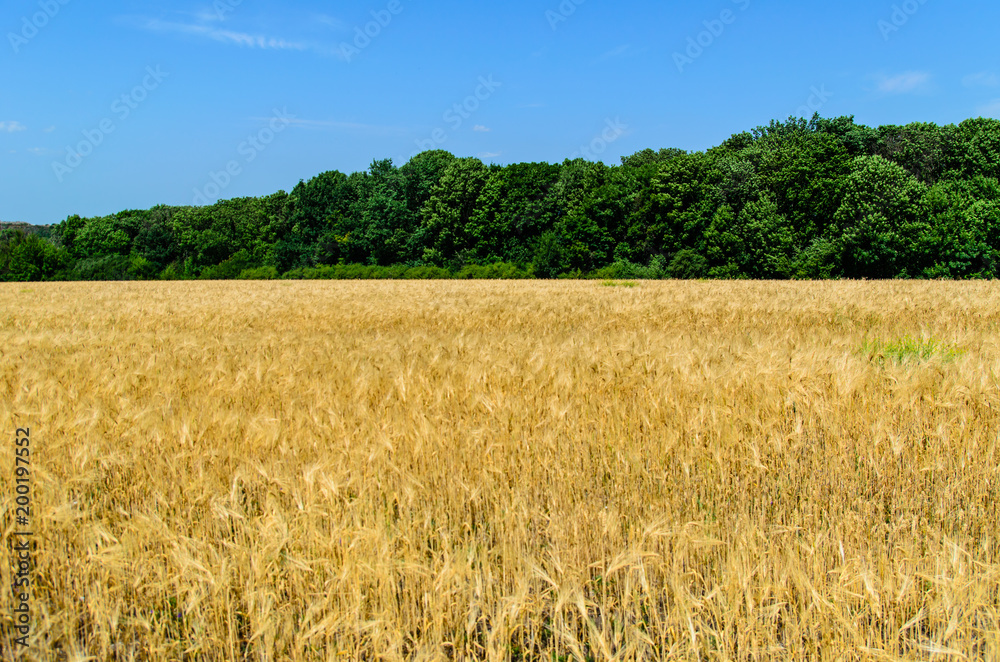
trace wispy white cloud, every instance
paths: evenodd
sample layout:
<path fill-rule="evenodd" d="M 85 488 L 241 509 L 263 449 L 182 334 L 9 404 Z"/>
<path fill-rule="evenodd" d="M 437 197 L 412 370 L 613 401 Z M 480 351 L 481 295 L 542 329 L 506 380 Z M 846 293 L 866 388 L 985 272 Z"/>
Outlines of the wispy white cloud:
<path fill-rule="evenodd" d="M 310 48 L 308 44 L 271 36 L 257 35 L 244 32 L 222 29 L 208 25 L 175 22 L 156 19 L 148 19 L 140 23 L 140 27 L 147 30 L 159 32 L 169 32 L 210 39 L 222 43 L 255 49 L 272 50 L 285 50 L 304 51 Z"/>
<path fill-rule="evenodd" d="M 162 33 L 167 33 L 211 40 L 224 44 L 259 50 L 311 52 L 322 56 L 348 60 L 347 54 L 339 47 L 318 41 L 277 37 L 233 29 L 224 29 L 217 15 L 206 12 L 198 14 L 185 14 L 182 20 L 166 20 L 132 16 L 119 16 L 118 21 L 133 28 Z M 339 29 L 342 24 L 333 17 L 322 15 L 317 21 L 328 28 Z"/>
<path fill-rule="evenodd" d="M 0 121 L 0 131 L 10 133 L 22 131 L 26 130 L 27 127 L 17 121 Z"/>
<path fill-rule="evenodd" d="M 50 133 L 56 130 L 56 126 L 52 125 L 54 126 L 47 127 L 44 131 L 46 133 Z"/>
<path fill-rule="evenodd" d="M 968 75 L 963 78 L 963 85 L 970 87 L 993 87 L 1000 86 L 1000 77 L 995 73 L 986 71 Z"/>
<path fill-rule="evenodd" d="M 202 10 L 193 14 L 198 20 L 205 23 L 223 21 L 225 18 L 222 12 L 217 10 L 215 11 Z"/>
<path fill-rule="evenodd" d="M 317 14 L 312 16 L 312 22 L 324 25 L 335 30 L 348 30 L 348 25 L 343 21 L 335 17 L 323 14 Z"/>
<path fill-rule="evenodd" d="M 928 72 L 910 71 L 891 77 L 887 77 L 883 76 L 879 78 L 879 90 L 884 93 L 891 94 L 903 94 L 917 91 L 924 87 L 930 80 L 930 75 Z"/>
<path fill-rule="evenodd" d="M 476 125 L 473 127 L 473 131 L 478 132 L 490 132 L 493 130 L 483 125 Z"/>
<path fill-rule="evenodd" d="M 503 154 L 500 152 L 483 152 L 476 155 L 481 159 L 490 159 L 498 157 Z"/>
<path fill-rule="evenodd" d="M 604 60 L 612 59 L 627 54 L 631 47 L 631 44 L 623 44 L 614 49 L 607 52 L 601 55 L 599 59 L 603 61 Z"/>
<path fill-rule="evenodd" d="M 38 156 L 42 156 L 51 155 L 59 153 L 58 151 L 40 147 L 33 147 L 26 150 L 26 151 L 34 155 Z"/>
<path fill-rule="evenodd" d="M 992 101 L 976 108 L 976 110 L 979 115 L 985 117 L 991 117 L 1000 119 L 1000 99 L 995 99 Z"/>

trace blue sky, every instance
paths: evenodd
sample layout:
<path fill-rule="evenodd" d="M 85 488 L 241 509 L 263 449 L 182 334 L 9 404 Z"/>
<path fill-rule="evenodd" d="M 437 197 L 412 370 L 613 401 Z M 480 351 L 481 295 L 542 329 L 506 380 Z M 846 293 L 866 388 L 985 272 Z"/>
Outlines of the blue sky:
<path fill-rule="evenodd" d="M 374 158 L 392 158 L 398 166 L 421 148 L 435 147 L 497 163 L 561 160 L 578 155 L 611 163 L 642 148 L 707 149 L 735 133 L 793 114 L 852 115 L 869 126 L 925 121 L 947 124 L 978 116 L 1000 117 L 1000 5 L 982 2 L 947 3 L 942 0 L 807 2 L 732 0 L 651 3 L 628 0 L 488 0 L 484 1 L 370 0 L 355 3 L 303 0 L 128 0 L 5 0 L 0 22 L 0 220 L 53 224 L 76 212 L 87 217 L 163 203 L 180 205 L 287 190 L 324 170 L 364 171 Z"/>

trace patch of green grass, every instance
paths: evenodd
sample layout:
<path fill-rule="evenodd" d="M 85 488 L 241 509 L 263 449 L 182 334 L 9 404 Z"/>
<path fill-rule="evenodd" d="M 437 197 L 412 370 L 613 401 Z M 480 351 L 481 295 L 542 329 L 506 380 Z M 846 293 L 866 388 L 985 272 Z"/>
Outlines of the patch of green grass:
<path fill-rule="evenodd" d="M 965 354 L 965 350 L 954 345 L 930 338 L 924 339 L 907 335 L 900 339 L 892 341 L 886 341 L 878 338 L 866 340 L 862 345 L 860 352 L 872 361 L 883 364 L 889 361 L 899 364 L 910 362 L 923 362 L 937 357 L 946 362 L 951 361 Z"/>
<path fill-rule="evenodd" d="M 638 283 L 631 281 L 622 281 L 606 280 L 601 284 L 605 287 L 618 287 L 633 288 L 638 286 Z"/>

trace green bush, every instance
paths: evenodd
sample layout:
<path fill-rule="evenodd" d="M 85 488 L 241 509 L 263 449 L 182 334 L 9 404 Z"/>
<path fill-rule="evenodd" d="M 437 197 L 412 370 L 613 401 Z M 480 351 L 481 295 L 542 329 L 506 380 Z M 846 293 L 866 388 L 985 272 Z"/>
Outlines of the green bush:
<path fill-rule="evenodd" d="M 704 278 L 708 275 L 709 267 L 707 259 L 695 251 L 690 249 L 684 249 L 675 254 L 668 267 L 667 272 L 670 277 L 675 279 L 688 280 Z"/>
<path fill-rule="evenodd" d="M 279 278 L 278 270 L 272 266 L 266 266 L 264 267 L 260 267 L 245 269 L 238 274 L 237 279 L 242 280 L 274 280 Z"/>
<path fill-rule="evenodd" d="M 129 259 L 129 265 L 127 271 L 128 276 L 133 279 L 140 280 L 148 280 L 156 277 L 156 266 L 149 260 L 145 257 L 139 254 L 132 254 Z"/>
<path fill-rule="evenodd" d="M 255 268 L 252 258 L 246 250 L 241 250 L 226 260 L 219 264 L 205 267 L 199 276 L 200 280 L 229 280 L 238 278 L 243 271 Z"/>
<path fill-rule="evenodd" d="M 48 240 L 35 234 L 26 233 L 19 229 L 8 229 L 0 232 L 0 280 L 21 282 L 60 279 L 66 278 L 71 260 L 69 253 L 63 248 L 57 247 Z"/>
<path fill-rule="evenodd" d="M 835 274 L 839 260 L 839 250 L 834 242 L 824 239 L 816 239 L 794 259 L 792 267 L 793 278 L 800 280 L 810 280 L 831 279 Z"/>
<path fill-rule="evenodd" d="M 440 280 L 452 278 L 452 273 L 448 270 L 440 267 L 424 266 L 419 267 L 411 267 L 404 272 L 402 278 L 414 280 Z"/>
<path fill-rule="evenodd" d="M 457 279 L 511 280 L 526 279 L 530 279 L 534 277 L 527 271 L 512 263 L 500 262 L 488 265 L 466 265 L 453 276 Z"/>
<path fill-rule="evenodd" d="M 86 281 L 109 281 L 132 280 L 133 278 L 129 272 L 131 264 L 129 257 L 124 255 L 113 254 L 102 257 L 77 260 L 72 269 L 71 274 L 73 280 Z"/>
<path fill-rule="evenodd" d="M 618 260 L 608 266 L 591 273 L 589 277 L 594 279 L 609 280 L 655 280 L 667 277 L 666 260 L 662 255 L 656 255 L 651 258 L 649 265 L 645 266 L 625 260 Z"/>
<path fill-rule="evenodd" d="M 488 266 L 468 265 L 456 273 L 442 267 L 430 266 L 407 266 L 403 265 L 387 266 L 378 266 L 354 264 L 341 264 L 299 268 L 288 271 L 281 278 L 286 279 L 325 280 L 428 280 L 467 279 L 532 279 L 531 273 L 509 263 L 497 263 Z"/>

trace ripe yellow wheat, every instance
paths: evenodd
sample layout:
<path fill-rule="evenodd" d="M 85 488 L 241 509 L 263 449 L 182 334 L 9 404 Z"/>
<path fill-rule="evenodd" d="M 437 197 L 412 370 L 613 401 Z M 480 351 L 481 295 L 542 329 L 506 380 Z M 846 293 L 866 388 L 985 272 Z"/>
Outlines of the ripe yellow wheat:
<path fill-rule="evenodd" d="M 1000 344 L 1000 287 L 991 283 L 645 283 L 624 289 L 597 282 L 183 283 L 1 285 L 0 292 L 0 439 L 22 426 L 32 427 L 36 540 L 31 659 L 162 660 L 1000 660 Z M 10 656 L 11 562 L 0 567 L 0 651 Z M 0 504 L 12 511 L 13 442 L 0 452 Z"/>

